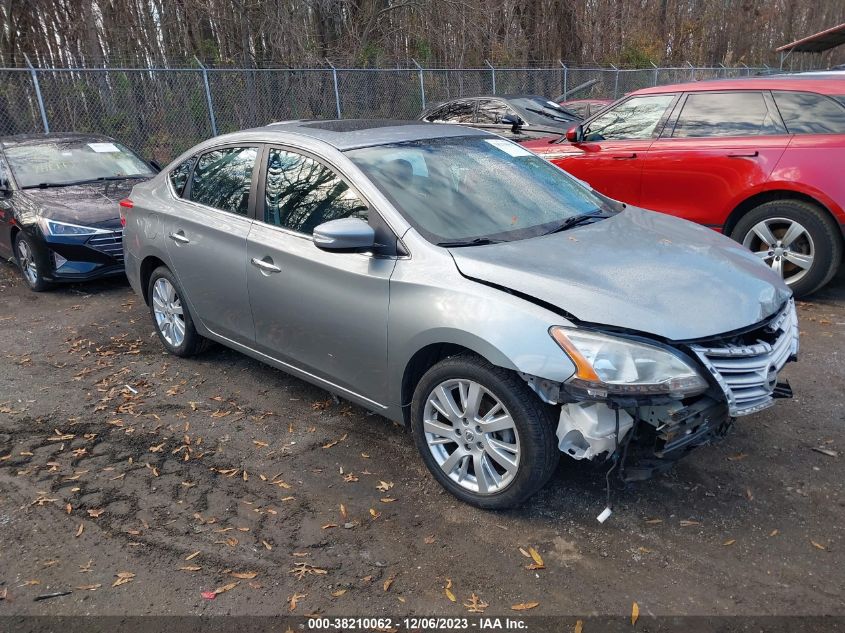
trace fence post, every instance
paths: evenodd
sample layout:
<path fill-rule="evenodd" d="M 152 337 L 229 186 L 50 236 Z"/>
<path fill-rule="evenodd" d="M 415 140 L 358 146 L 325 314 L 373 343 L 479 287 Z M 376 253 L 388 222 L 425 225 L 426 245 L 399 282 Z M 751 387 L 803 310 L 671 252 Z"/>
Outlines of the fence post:
<path fill-rule="evenodd" d="M 615 72 L 614 91 L 613 100 L 617 99 L 618 93 L 619 73 L 619 69 L 615 65 L 611 64 L 610 65 Z"/>
<path fill-rule="evenodd" d="M 659 70 L 657 66 L 653 63 L 655 62 L 650 62 L 654 69 L 653 76 L 653 86 L 657 86 L 658 82 L 658 74 Z"/>
<path fill-rule="evenodd" d="M 421 98 L 422 110 L 426 110 L 426 101 L 424 83 L 424 78 L 423 69 L 420 65 L 416 60 L 412 58 L 411 62 L 412 61 L 418 70 L 419 75 L 419 79 Z"/>
<path fill-rule="evenodd" d="M 690 80 L 693 81 L 695 80 L 695 67 L 688 61 L 686 62 L 690 69 Z"/>
<path fill-rule="evenodd" d="M 568 68 L 563 62 L 559 60 L 559 64 L 563 67 L 563 100 L 566 100 L 568 95 Z"/>
<path fill-rule="evenodd" d="M 719 63 L 720 68 L 721 66 L 721 71 L 720 71 L 723 75 L 723 77 L 727 77 L 727 70 L 723 63 Z"/>
<path fill-rule="evenodd" d="M 492 94 L 496 95 L 496 73 L 495 69 L 488 60 L 485 60 L 485 64 L 491 69 L 492 83 Z"/>
<path fill-rule="evenodd" d="M 46 111 L 41 92 L 36 70 L 31 63 L 27 55 L 24 53 L 24 58 L 29 68 L 35 91 L 44 130 L 45 134 L 50 132 Z"/>
<path fill-rule="evenodd" d="M 338 83 L 337 70 L 335 66 L 326 58 L 326 63 L 331 67 L 332 71 L 337 116 L 338 119 L 342 118 Z"/>
<path fill-rule="evenodd" d="M 742 66 L 746 69 L 746 76 L 748 76 L 752 73 L 750 73 L 750 69 L 744 62 L 740 62 Z"/>
<path fill-rule="evenodd" d="M 195 60 L 200 67 L 202 73 L 210 122 L 212 136 L 217 136 L 218 134 L 212 98 L 210 90 L 210 86 L 206 67 L 200 61 L 197 56 L 193 56 Z"/>

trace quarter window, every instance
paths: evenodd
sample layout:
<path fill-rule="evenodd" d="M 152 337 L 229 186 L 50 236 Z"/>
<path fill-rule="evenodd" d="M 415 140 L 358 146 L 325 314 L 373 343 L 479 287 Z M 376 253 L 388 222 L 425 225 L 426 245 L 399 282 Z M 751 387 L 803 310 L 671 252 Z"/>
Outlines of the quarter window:
<path fill-rule="evenodd" d="M 269 153 L 267 170 L 264 219 L 267 223 L 310 235 L 315 227 L 327 221 L 352 217 L 367 219 L 367 207 L 350 187 L 330 169 L 321 163 L 306 156 L 279 149 L 272 149 Z"/>
<path fill-rule="evenodd" d="M 648 139 L 654 136 L 657 126 L 669 105 L 676 97 L 672 94 L 632 97 L 593 120 L 585 130 L 585 140 L 590 141 L 640 139 Z"/>
<path fill-rule="evenodd" d="M 451 102 L 442 106 L 424 119 L 427 121 L 432 122 L 473 123 L 475 104 L 473 101 L 461 100 Z"/>
<path fill-rule="evenodd" d="M 192 169 L 196 161 L 196 157 L 191 157 L 174 168 L 169 175 L 169 179 L 174 191 L 178 197 L 182 197 L 183 193 Z"/>
<path fill-rule="evenodd" d="M 779 111 L 790 134 L 832 134 L 845 133 L 845 106 L 828 97 L 814 93 L 778 91 L 773 93 Z"/>
<path fill-rule="evenodd" d="M 726 137 L 767 135 L 783 133 L 781 126 L 770 113 L 762 92 L 736 92 L 727 93 L 706 92 L 689 94 L 675 126 L 672 136 L 677 138 L 700 137 Z"/>
<path fill-rule="evenodd" d="M 256 147 L 236 147 L 210 151 L 199 158 L 191 178 L 190 196 L 191 200 L 205 205 L 244 216 L 248 214 L 249 198 L 253 171 L 257 154 Z"/>

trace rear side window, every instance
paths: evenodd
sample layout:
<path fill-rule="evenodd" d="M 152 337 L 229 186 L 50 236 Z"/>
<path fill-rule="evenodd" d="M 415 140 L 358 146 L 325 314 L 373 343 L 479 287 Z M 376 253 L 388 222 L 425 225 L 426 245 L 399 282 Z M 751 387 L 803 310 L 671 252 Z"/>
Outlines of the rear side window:
<path fill-rule="evenodd" d="M 477 122 L 483 124 L 500 124 L 503 117 L 508 114 L 516 114 L 509 109 L 505 103 L 497 100 L 483 100 L 478 103 Z"/>
<path fill-rule="evenodd" d="M 245 216 L 247 215 L 253 171 L 258 150 L 253 147 L 236 147 L 210 151 L 199 158 L 191 178 L 190 196 L 191 200 L 211 207 Z"/>
<path fill-rule="evenodd" d="M 265 200 L 265 222 L 297 232 L 310 235 L 315 227 L 327 221 L 344 218 L 355 217 L 367 220 L 367 207 L 350 187 L 330 169 L 319 162 L 303 155 L 279 149 L 272 149 L 269 153 L 267 170 Z"/>
<path fill-rule="evenodd" d="M 672 136 L 676 138 L 701 137 L 723 137 L 767 135 L 784 133 L 781 127 L 769 111 L 765 98 L 761 92 L 737 92 L 720 93 L 712 92 L 692 93 L 688 95 L 673 132 Z"/>
<path fill-rule="evenodd" d="M 773 93 L 776 103 L 789 133 L 794 134 L 830 134 L 845 133 L 845 106 L 831 98 L 814 93 L 786 91 L 777 91 Z"/>
<path fill-rule="evenodd" d="M 178 197 L 182 197 L 186 185 L 192 169 L 196 161 L 196 157 L 191 157 L 178 165 L 170 172 L 169 179 L 174 191 Z"/>
<path fill-rule="evenodd" d="M 633 97 L 625 101 L 591 121 L 585 131 L 585 140 L 590 141 L 636 139 L 651 139 L 669 104 L 676 98 L 674 94 L 660 95 Z"/>

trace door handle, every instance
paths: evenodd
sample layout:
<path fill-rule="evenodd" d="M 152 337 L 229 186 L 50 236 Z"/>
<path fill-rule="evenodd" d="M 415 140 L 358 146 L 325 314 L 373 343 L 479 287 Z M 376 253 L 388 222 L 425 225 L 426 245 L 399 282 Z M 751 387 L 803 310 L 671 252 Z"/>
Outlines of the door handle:
<path fill-rule="evenodd" d="M 734 152 L 726 154 L 729 157 L 755 157 L 759 156 L 759 152 L 755 150 L 756 151 L 750 152 Z"/>
<path fill-rule="evenodd" d="M 281 272 L 281 268 L 277 267 L 271 262 L 269 262 L 255 258 L 251 258 L 251 264 L 259 269 L 263 272 L 268 273 L 277 273 Z"/>
<path fill-rule="evenodd" d="M 176 242 L 186 244 L 191 241 L 181 232 L 170 233 L 168 237 Z"/>
<path fill-rule="evenodd" d="M 623 155 L 616 155 L 612 156 L 613 159 L 620 160 L 634 159 L 637 158 L 637 154 L 633 152 L 632 153 Z"/>

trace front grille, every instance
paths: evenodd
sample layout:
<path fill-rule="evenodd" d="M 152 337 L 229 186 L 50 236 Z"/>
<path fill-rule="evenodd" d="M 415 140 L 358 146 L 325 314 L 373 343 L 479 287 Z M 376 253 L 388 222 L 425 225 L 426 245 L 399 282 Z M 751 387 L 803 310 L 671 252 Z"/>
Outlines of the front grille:
<path fill-rule="evenodd" d="M 92 237 L 87 241 L 87 245 L 114 258 L 119 262 L 123 262 L 123 230 L 118 230 L 109 233 L 97 234 Z"/>
<path fill-rule="evenodd" d="M 794 302 L 791 298 L 781 312 L 759 331 L 751 333 L 751 338 L 757 338 L 755 343 L 731 343 L 721 346 L 710 346 L 692 345 L 691 348 L 719 384 L 726 396 L 731 416 L 747 415 L 763 409 L 773 404 L 773 392 L 777 384 L 777 375 L 789 359 L 796 355 L 798 350 L 798 325 Z"/>

